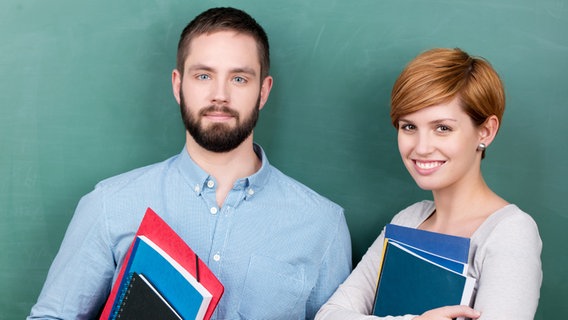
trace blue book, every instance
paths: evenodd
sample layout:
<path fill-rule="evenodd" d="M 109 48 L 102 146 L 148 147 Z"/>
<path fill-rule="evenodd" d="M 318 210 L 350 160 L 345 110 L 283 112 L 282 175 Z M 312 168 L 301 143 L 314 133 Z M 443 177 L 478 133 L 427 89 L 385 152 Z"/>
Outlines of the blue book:
<path fill-rule="evenodd" d="M 203 319 L 211 298 L 211 294 L 186 270 L 161 249 L 150 240 L 144 236 L 136 236 L 131 255 L 125 270 L 125 275 L 130 275 L 135 273 L 143 275 L 155 288 L 183 319 Z M 124 296 L 128 287 L 128 277 L 124 277 L 121 284 L 120 295 Z M 114 319 L 119 311 L 118 307 L 123 299 L 117 299 L 112 309 Z"/>
<path fill-rule="evenodd" d="M 401 246 L 405 249 L 410 251 L 415 254 L 433 263 L 441 266 L 464 275 L 467 274 L 467 270 L 468 264 L 464 263 L 442 256 L 431 253 L 392 239 L 387 239 L 391 243 L 395 243 Z"/>
<path fill-rule="evenodd" d="M 468 260 L 470 242 L 469 238 L 455 236 L 433 232 L 407 227 L 391 224 L 386 225 L 385 238 L 395 240 L 408 245 L 436 255 L 445 257 L 462 263 L 467 264 Z"/>
<path fill-rule="evenodd" d="M 469 305 L 476 280 L 467 276 L 467 263 L 470 239 L 389 224 L 386 228 L 382 260 L 379 272 L 373 315 L 380 316 L 400 316 L 408 314 L 420 315 L 426 311 L 436 308 L 449 305 Z"/>

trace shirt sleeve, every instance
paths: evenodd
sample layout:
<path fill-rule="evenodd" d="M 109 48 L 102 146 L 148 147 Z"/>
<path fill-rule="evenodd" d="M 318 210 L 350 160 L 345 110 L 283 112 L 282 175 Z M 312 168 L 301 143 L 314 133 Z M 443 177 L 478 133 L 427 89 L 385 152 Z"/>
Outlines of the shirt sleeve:
<path fill-rule="evenodd" d="M 90 194 L 82 198 L 69 225 L 59 250 L 51 266 L 46 280 L 37 302 L 33 307 L 30 316 L 26 319 L 89 319 L 96 318 L 105 301 L 109 291 L 115 267 L 113 256 L 109 244 L 106 223 L 102 206 L 100 201 L 94 201 Z"/>
<path fill-rule="evenodd" d="M 542 245 L 536 224 L 529 216 L 523 213 L 522 215 L 515 215 L 501 221 L 489 235 L 483 247 L 479 248 L 474 262 L 479 270 L 478 289 L 474 307 L 481 312 L 480 320 L 490 320 L 509 319 L 525 320 L 533 319 L 538 305 L 542 275 L 541 262 L 540 257 Z"/>
<path fill-rule="evenodd" d="M 313 319 L 318 310 L 329 298 L 337 288 L 347 277 L 351 271 L 352 267 L 352 260 L 350 235 L 344 215 L 342 210 L 341 210 L 334 236 L 328 247 L 320 268 L 316 285 L 312 291 L 307 301 L 306 314 L 306 319 Z"/>

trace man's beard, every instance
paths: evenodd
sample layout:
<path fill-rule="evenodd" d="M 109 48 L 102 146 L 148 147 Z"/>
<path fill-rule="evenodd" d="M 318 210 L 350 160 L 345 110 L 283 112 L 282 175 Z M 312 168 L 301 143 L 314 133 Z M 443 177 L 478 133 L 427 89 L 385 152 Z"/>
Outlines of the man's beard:
<path fill-rule="evenodd" d="M 186 105 L 182 91 L 180 91 L 180 107 L 183 121 L 187 130 L 193 138 L 200 146 L 209 151 L 220 153 L 228 152 L 239 146 L 252 132 L 255 126 L 259 116 L 260 94 L 256 105 L 249 116 L 241 120 L 240 114 L 236 111 L 228 107 L 212 105 L 200 110 L 197 116 L 190 112 Z M 201 118 L 207 113 L 216 111 L 221 112 L 231 115 L 236 121 L 236 125 L 233 129 L 227 123 L 216 123 L 210 124 L 207 129 L 202 126 Z"/>

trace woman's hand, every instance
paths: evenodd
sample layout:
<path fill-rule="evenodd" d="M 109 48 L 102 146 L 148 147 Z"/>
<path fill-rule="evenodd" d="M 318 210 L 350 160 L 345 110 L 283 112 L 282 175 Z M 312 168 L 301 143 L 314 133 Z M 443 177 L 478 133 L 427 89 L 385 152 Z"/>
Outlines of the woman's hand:
<path fill-rule="evenodd" d="M 464 317 L 468 318 L 475 319 L 479 318 L 480 314 L 479 312 L 469 307 L 460 305 L 454 306 L 448 306 L 430 310 L 426 312 L 420 316 L 413 318 L 413 320 L 451 320 L 458 317 Z"/>

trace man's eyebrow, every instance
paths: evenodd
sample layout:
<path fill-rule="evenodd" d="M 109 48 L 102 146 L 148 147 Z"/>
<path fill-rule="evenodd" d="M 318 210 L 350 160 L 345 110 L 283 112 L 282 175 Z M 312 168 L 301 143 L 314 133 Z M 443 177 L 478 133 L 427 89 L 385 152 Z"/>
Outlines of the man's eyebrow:
<path fill-rule="evenodd" d="M 258 74 L 257 73 L 253 68 L 249 67 L 238 67 L 230 69 L 230 73 L 242 73 L 247 74 L 252 76 L 256 76 Z M 188 67 L 187 71 L 203 71 L 214 72 L 215 70 L 214 68 L 203 64 L 196 64 Z"/>
<path fill-rule="evenodd" d="M 214 69 L 206 65 L 200 64 L 195 64 L 197 65 L 192 65 L 187 68 L 188 71 L 195 71 L 199 70 L 212 72 Z"/>
<path fill-rule="evenodd" d="M 240 68 L 235 68 L 230 71 L 233 73 L 242 73 L 247 74 L 252 76 L 256 76 L 257 73 L 256 72 L 253 68 L 247 67 L 244 67 Z"/>

